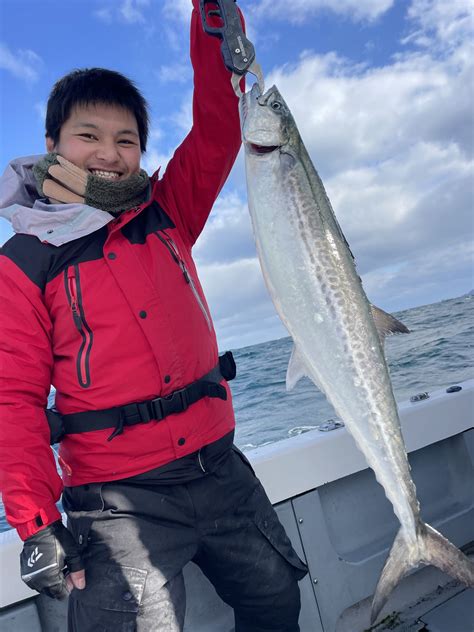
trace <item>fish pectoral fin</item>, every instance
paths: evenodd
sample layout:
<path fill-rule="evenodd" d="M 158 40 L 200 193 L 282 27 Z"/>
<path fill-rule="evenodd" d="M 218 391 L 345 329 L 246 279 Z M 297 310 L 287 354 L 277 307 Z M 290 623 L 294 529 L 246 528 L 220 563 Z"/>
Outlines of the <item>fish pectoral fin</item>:
<path fill-rule="evenodd" d="M 286 388 L 288 392 L 293 389 L 299 380 L 303 377 L 308 376 L 308 373 L 304 363 L 304 361 L 296 346 L 294 346 L 291 355 L 287 370 L 286 381 Z"/>
<path fill-rule="evenodd" d="M 376 588 L 372 603 L 371 624 L 375 621 L 392 591 L 400 580 L 412 569 L 421 564 L 430 564 L 435 566 L 462 583 L 469 587 L 474 587 L 474 562 L 442 535 L 428 524 L 420 522 L 417 531 L 417 541 L 414 543 L 407 538 L 403 528 L 399 530 L 384 566 Z"/>
<path fill-rule="evenodd" d="M 401 333 L 410 333 L 410 330 L 402 323 L 393 316 L 372 304 L 371 305 L 371 310 L 380 339 L 383 347 L 387 335 L 391 335 Z"/>

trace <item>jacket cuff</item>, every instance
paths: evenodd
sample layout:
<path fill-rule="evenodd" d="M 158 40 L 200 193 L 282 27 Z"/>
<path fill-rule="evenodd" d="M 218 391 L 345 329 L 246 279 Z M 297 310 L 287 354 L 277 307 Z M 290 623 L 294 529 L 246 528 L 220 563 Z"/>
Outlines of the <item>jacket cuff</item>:
<path fill-rule="evenodd" d="M 61 515 L 55 504 L 52 504 L 44 508 L 41 508 L 36 516 L 31 520 L 16 526 L 19 537 L 24 541 L 29 537 L 58 520 L 61 520 Z"/>

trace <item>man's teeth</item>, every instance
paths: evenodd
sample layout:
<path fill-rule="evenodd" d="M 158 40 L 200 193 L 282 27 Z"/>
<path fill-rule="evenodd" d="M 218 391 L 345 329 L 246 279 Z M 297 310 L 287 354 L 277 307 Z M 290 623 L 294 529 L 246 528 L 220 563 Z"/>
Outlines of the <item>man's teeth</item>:
<path fill-rule="evenodd" d="M 116 179 L 120 177 L 120 173 L 116 172 L 92 169 L 91 172 L 92 174 L 102 178 L 111 179 Z"/>

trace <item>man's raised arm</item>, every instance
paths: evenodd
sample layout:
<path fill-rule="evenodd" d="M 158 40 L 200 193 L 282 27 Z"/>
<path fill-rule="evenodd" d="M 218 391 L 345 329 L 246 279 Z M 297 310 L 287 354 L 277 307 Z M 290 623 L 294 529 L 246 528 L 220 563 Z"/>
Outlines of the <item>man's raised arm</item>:
<path fill-rule="evenodd" d="M 220 48 L 220 40 L 205 33 L 203 28 L 199 11 L 199 0 L 193 0 L 193 9 L 191 21 L 191 59 L 194 71 L 193 124 L 191 131 L 176 151 L 167 168 L 165 173 L 156 190 L 156 198 L 164 207 L 177 214 L 184 231 L 184 237 L 189 239 L 191 245 L 195 242 L 203 228 L 213 204 L 226 180 L 238 153 L 241 142 L 238 101 L 231 84 L 231 74 L 224 64 Z"/>

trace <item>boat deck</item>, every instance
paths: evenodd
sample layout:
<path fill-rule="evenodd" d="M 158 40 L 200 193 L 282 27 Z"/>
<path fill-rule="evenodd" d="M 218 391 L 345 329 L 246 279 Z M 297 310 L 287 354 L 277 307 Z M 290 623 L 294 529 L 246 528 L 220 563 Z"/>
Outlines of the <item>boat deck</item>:
<path fill-rule="evenodd" d="M 434 567 L 426 567 L 411 573 L 396 587 L 375 626 L 369 624 L 371 598 L 385 560 L 399 526 L 388 501 L 345 428 L 328 432 L 314 431 L 247 453 L 274 506 L 297 552 L 308 563 L 309 573 L 300 583 L 302 602 L 300 621 L 301 632 L 460 632 L 474 632 L 474 590 L 468 590 Z M 407 402 L 399 406 L 404 437 L 424 519 L 468 554 L 474 554 L 474 431 L 473 427 L 474 379 L 463 383 L 461 392 L 447 394 L 444 390 L 432 393 L 430 399 L 413 404 Z M 22 544 L 13 530 L 0 534 L 0 629 L 4 632 L 66 632 L 66 604 L 37 595 L 20 581 L 18 557 Z M 188 564 L 184 571 L 188 597 L 185 632 L 233 632 L 233 612 L 218 597 L 215 591 L 196 566 Z"/>

